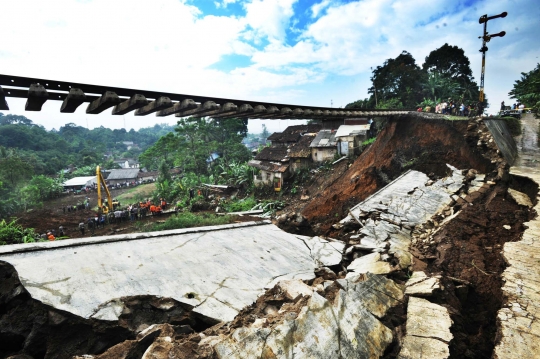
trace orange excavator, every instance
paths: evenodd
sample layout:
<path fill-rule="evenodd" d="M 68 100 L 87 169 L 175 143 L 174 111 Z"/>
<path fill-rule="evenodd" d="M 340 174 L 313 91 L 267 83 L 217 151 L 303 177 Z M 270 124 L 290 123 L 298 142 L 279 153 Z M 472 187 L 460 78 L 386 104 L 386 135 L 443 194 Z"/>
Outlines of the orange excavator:
<path fill-rule="evenodd" d="M 100 166 L 97 166 L 96 169 L 97 186 L 98 200 L 98 209 L 101 209 L 102 213 L 105 214 L 109 213 L 109 212 L 113 211 L 113 202 L 108 188 L 107 187 L 106 183 L 100 170 Z M 104 189 L 107 196 L 107 202 L 103 205 L 101 191 L 101 187 L 102 185 Z"/>

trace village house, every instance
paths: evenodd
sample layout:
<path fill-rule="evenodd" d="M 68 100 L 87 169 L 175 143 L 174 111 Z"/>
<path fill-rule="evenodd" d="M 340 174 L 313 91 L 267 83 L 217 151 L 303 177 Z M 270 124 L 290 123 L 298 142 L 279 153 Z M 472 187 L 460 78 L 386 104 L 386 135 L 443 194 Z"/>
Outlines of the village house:
<path fill-rule="evenodd" d="M 287 149 L 286 147 L 265 147 L 255 158 L 247 164 L 260 170 L 260 175 L 254 175 L 254 183 L 256 186 L 273 184 L 274 188 L 278 191 L 282 188 L 284 179 L 286 179 L 289 175 L 289 161 Z"/>
<path fill-rule="evenodd" d="M 140 182 L 153 182 L 156 180 L 157 180 L 159 173 L 158 171 L 150 171 L 142 172 L 143 171 L 139 172 L 138 173 L 137 177 Z"/>
<path fill-rule="evenodd" d="M 130 169 L 113 169 L 107 178 L 107 182 L 111 185 L 128 183 L 132 183 L 137 182 L 138 178 L 139 168 Z"/>
<path fill-rule="evenodd" d="M 342 156 L 357 155 L 361 152 L 361 143 L 369 139 L 370 124 L 364 124 L 362 125 L 343 125 L 339 127 L 335 134 L 335 138 L 338 144 L 337 151 L 338 149 L 338 154 Z"/>
<path fill-rule="evenodd" d="M 113 162 L 122 168 L 139 168 L 139 164 L 136 160 L 123 158 L 123 159 L 114 160 Z"/>
<path fill-rule="evenodd" d="M 93 176 L 82 176 L 73 178 L 68 180 L 63 183 L 63 186 L 64 190 L 70 190 L 77 191 L 85 188 L 94 186 L 97 182 L 96 176 L 95 175 Z"/>
<path fill-rule="evenodd" d="M 274 133 L 267 138 L 268 141 L 271 141 L 271 147 L 287 147 L 298 142 L 302 136 L 307 133 L 315 133 L 319 132 L 323 127 L 319 124 L 309 124 L 307 125 L 302 125 L 288 126 L 283 132 L 279 132 Z"/>
<path fill-rule="evenodd" d="M 310 144 L 312 158 L 314 162 L 323 162 L 328 161 L 333 159 L 337 152 L 337 142 L 335 136 L 336 132 L 333 130 L 321 130 Z"/>
<path fill-rule="evenodd" d="M 297 143 L 290 145 L 288 153 L 290 167 L 289 168 L 290 172 L 295 172 L 303 168 L 307 168 L 313 163 L 310 145 L 316 136 L 316 133 L 309 133 L 304 135 L 303 135 Z"/>

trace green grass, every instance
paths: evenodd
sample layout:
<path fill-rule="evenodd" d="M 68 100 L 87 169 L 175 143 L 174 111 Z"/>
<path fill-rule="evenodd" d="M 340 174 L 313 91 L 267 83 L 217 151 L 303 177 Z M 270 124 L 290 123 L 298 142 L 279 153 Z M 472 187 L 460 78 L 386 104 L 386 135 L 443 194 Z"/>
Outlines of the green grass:
<path fill-rule="evenodd" d="M 366 146 L 371 144 L 375 142 L 376 138 L 377 137 L 372 137 L 374 138 L 371 138 L 367 140 L 362 142 L 362 146 Z"/>
<path fill-rule="evenodd" d="M 225 215 L 221 216 L 211 213 L 196 213 L 187 212 L 183 213 L 180 213 L 167 219 L 164 223 L 157 223 L 148 228 L 145 228 L 146 231 L 158 231 L 176 229 L 198 227 L 220 225 L 234 223 L 236 216 Z"/>
<path fill-rule="evenodd" d="M 460 116 L 446 115 L 445 114 L 444 119 L 452 121 L 468 121 L 469 119 L 469 117 L 465 116 Z"/>
<path fill-rule="evenodd" d="M 151 197 L 156 188 L 156 183 L 151 183 L 149 184 L 143 184 L 129 189 L 124 192 L 115 198 L 122 203 L 135 203 L 140 202 L 147 199 Z"/>
<path fill-rule="evenodd" d="M 252 209 L 257 203 L 257 200 L 253 197 L 246 197 L 246 198 L 228 203 L 224 204 L 224 208 L 226 212 L 237 212 L 248 211 Z"/>

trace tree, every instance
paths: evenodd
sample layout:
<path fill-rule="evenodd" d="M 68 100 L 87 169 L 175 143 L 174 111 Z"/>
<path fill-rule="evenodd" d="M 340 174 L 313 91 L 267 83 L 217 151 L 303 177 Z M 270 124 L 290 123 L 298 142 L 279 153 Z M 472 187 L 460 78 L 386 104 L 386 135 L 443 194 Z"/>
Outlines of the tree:
<path fill-rule="evenodd" d="M 379 103 L 380 101 L 384 107 L 389 103 L 400 103 L 406 108 L 414 108 L 418 102 L 422 101 L 422 84 L 425 78 L 425 73 L 416 64 L 415 60 L 409 52 L 403 51 L 397 58 L 386 60 L 382 66 L 377 66 L 373 71 L 372 81 L 373 86 L 367 90 L 374 98 L 375 90 Z M 391 102 L 387 101 L 394 100 Z"/>
<path fill-rule="evenodd" d="M 516 80 L 512 90 L 509 93 L 510 97 L 515 99 L 529 107 L 532 107 L 537 116 L 540 112 L 540 64 L 537 64 L 536 68 L 527 73 L 523 72 L 521 74 L 521 80 Z"/>
<path fill-rule="evenodd" d="M 425 89 L 434 100 L 437 97 L 442 99 L 451 98 L 465 102 L 476 102 L 479 96 L 478 86 L 474 80 L 470 66 L 470 62 L 463 49 L 456 46 L 452 46 L 445 43 L 443 46 L 431 52 L 426 58 L 422 68 L 428 75 L 428 79 L 426 83 Z M 433 91 L 436 86 L 437 90 Z"/>
<path fill-rule="evenodd" d="M 264 123 L 262 126 L 262 131 L 260 135 L 261 138 L 265 140 L 264 141 L 265 143 L 267 139 L 270 135 L 270 133 L 267 129 L 266 125 Z"/>
<path fill-rule="evenodd" d="M 371 100 L 366 98 L 362 100 L 358 100 L 354 102 L 350 103 L 345 106 L 345 108 L 360 108 L 358 109 L 365 108 L 372 108 L 375 104 L 370 101 Z"/>
<path fill-rule="evenodd" d="M 7 149 L 1 146 L 0 147 L 0 180 L 3 180 L 4 184 L 12 188 L 14 188 L 21 181 L 31 176 L 33 172 L 33 168 L 29 165 L 27 160 L 20 156 L 16 150 L 12 149 Z"/>

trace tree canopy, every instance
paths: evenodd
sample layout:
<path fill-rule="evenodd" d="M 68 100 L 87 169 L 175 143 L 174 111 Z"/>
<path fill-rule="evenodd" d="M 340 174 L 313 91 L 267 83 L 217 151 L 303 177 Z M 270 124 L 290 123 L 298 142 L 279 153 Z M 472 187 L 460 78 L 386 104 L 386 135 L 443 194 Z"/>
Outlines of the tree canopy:
<path fill-rule="evenodd" d="M 540 64 L 537 64 L 536 68 L 529 72 L 525 72 L 521 73 L 521 79 L 515 81 L 513 88 L 509 93 L 509 97 L 516 99 L 521 103 L 528 107 L 532 107 L 537 114 L 540 113 Z"/>
<path fill-rule="evenodd" d="M 479 96 L 478 85 L 474 80 L 470 66 L 470 62 L 463 49 L 446 43 L 439 48 L 430 52 L 421 68 L 417 65 L 415 60 L 411 54 L 404 50 L 397 58 L 387 59 L 381 66 L 377 66 L 372 72 L 372 85 L 368 90 L 370 97 L 347 104 L 346 108 L 414 108 L 423 104 L 435 104 L 449 98 L 471 104 L 476 102 Z M 483 107 L 487 106 L 486 99 Z"/>

